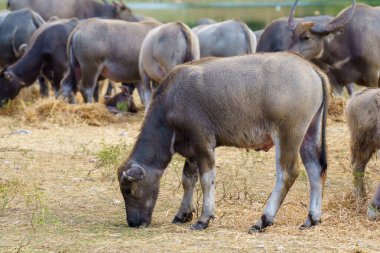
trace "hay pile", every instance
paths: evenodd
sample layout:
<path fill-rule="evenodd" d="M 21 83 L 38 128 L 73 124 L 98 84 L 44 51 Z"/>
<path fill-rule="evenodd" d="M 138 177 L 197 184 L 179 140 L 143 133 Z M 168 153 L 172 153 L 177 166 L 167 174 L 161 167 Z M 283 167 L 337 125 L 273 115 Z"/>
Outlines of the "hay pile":
<path fill-rule="evenodd" d="M 34 124 L 44 122 L 55 123 L 63 126 L 68 125 L 76 125 L 83 124 L 93 126 L 103 126 L 112 123 L 118 122 L 118 118 L 108 111 L 104 105 L 96 103 L 92 104 L 68 104 L 62 100 L 50 99 L 40 99 L 30 107 L 26 108 L 21 118 L 24 123 Z"/>
<path fill-rule="evenodd" d="M 328 114 L 333 121 L 340 122 L 344 122 L 345 120 L 345 112 L 346 100 L 343 98 L 336 97 L 332 97 L 331 96 L 328 110 Z"/>
<path fill-rule="evenodd" d="M 16 98 L 8 102 L 4 107 L 0 109 L 0 116 L 15 116 L 25 111 L 25 109 L 31 105 L 39 99 L 40 99 L 39 89 L 34 85 L 31 86 L 23 89 L 22 89 Z"/>

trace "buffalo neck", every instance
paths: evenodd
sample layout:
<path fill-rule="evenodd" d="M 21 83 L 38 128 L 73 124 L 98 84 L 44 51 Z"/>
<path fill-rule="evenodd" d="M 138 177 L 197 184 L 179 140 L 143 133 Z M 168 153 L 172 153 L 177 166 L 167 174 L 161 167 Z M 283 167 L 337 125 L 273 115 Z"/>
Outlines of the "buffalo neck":
<path fill-rule="evenodd" d="M 324 38 L 323 44 L 323 50 L 324 50 L 320 59 L 317 59 L 321 62 L 330 66 L 332 66 L 337 62 L 343 60 L 349 55 L 349 47 L 346 46 L 349 41 L 346 37 L 342 32 L 338 32 L 338 34 L 332 34 L 330 38 L 328 37 Z"/>
<path fill-rule="evenodd" d="M 7 68 L 7 70 L 11 72 L 18 77 L 18 79 L 25 83 L 26 85 L 30 85 L 35 82 L 35 81 L 38 77 L 40 75 L 41 69 L 43 65 L 43 61 L 42 56 L 41 49 L 34 47 L 27 51 L 23 57 L 19 59 L 16 63 Z"/>
<path fill-rule="evenodd" d="M 153 168 L 163 170 L 168 166 L 173 154 L 171 148 L 173 135 L 174 131 L 169 127 L 166 120 L 163 105 L 156 100 L 152 104 L 145 118 L 140 134 L 132 152 L 128 160 L 133 163 L 136 163 L 146 168 Z"/>

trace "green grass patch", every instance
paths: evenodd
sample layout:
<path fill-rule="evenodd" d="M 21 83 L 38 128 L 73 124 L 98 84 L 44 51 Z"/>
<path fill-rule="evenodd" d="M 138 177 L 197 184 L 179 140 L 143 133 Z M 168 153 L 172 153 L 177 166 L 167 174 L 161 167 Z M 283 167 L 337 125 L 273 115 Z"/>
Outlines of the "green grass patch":
<path fill-rule="evenodd" d="M 119 165 L 125 160 L 131 149 L 131 146 L 124 141 L 122 141 L 116 144 L 108 144 L 102 143 L 101 148 L 95 155 L 97 159 L 96 168 L 102 168 L 102 178 L 108 178 L 114 180 L 116 176 L 116 171 Z"/>

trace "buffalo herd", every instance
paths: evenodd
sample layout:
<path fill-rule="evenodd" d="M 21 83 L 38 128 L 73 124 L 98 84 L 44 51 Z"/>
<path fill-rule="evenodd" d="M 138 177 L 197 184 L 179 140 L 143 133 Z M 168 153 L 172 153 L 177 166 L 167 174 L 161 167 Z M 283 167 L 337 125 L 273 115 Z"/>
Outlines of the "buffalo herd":
<path fill-rule="evenodd" d="M 274 20 L 261 30 L 253 32 L 244 22 L 237 20 L 216 21 L 208 18 L 200 20 L 197 26 L 192 28 L 181 22 L 162 23 L 154 18 L 135 15 L 122 1 L 114 2 L 89 0 L 8 0 L 8 10 L 0 12 L 0 106 L 15 98 L 21 89 L 39 81 L 41 96 L 49 96 L 49 82 L 56 98 L 76 104 L 76 92 L 80 92 L 85 103 L 99 102 L 99 81 L 108 80 L 123 83 L 120 94 L 105 97 L 105 105 L 116 113 L 118 101 L 126 101 L 129 112 L 138 111 L 131 94 L 136 87 L 146 111 L 140 134 L 129 157 L 118 169 L 119 186 L 125 202 L 127 224 L 132 227 L 148 226 L 151 222 L 153 210 L 159 193 L 160 179 L 175 152 L 186 158 L 182 174 L 183 197 L 172 223 L 184 223 L 192 221 L 194 210 L 193 197 L 196 184 L 199 178 L 203 194 L 203 207 L 197 221 L 190 228 L 194 230 L 206 229 L 215 215 L 215 150 L 219 145 L 266 151 L 275 146 L 276 183 L 260 218 L 250 229 L 251 233 L 263 231 L 273 224 L 277 212 L 299 174 L 299 155 L 305 167 L 310 185 L 309 211 L 301 228 L 305 229 L 321 223 L 322 199 L 328 164 L 326 144 L 326 122 L 329 97 L 341 93 L 344 86 L 351 97 L 345 110 L 351 138 L 351 159 L 354 181 L 354 194 L 361 199 L 367 197 L 363 180 L 367 162 L 380 147 L 380 90 L 376 89 L 380 83 L 380 7 L 372 7 L 355 1 L 335 17 L 327 16 L 295 17 L 298 0 L 293 4 L 289 16 Z M 379 219 L 380 203 L 380 185 L 368 207 L 368 219 Z M 354 93 L 354 84 L 370 87 Z"/>

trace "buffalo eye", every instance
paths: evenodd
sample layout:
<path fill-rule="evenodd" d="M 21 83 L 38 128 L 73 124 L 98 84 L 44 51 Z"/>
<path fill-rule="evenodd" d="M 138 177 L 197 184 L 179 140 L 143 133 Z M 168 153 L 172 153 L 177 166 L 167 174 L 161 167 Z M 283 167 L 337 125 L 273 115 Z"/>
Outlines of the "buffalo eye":
<path fill-rule="evenodd" d="M 307 41 L 311 39 L 311 37 L 309 35 L 305 35 L 301 37 L 302 42 L 303 41 Z"/>

